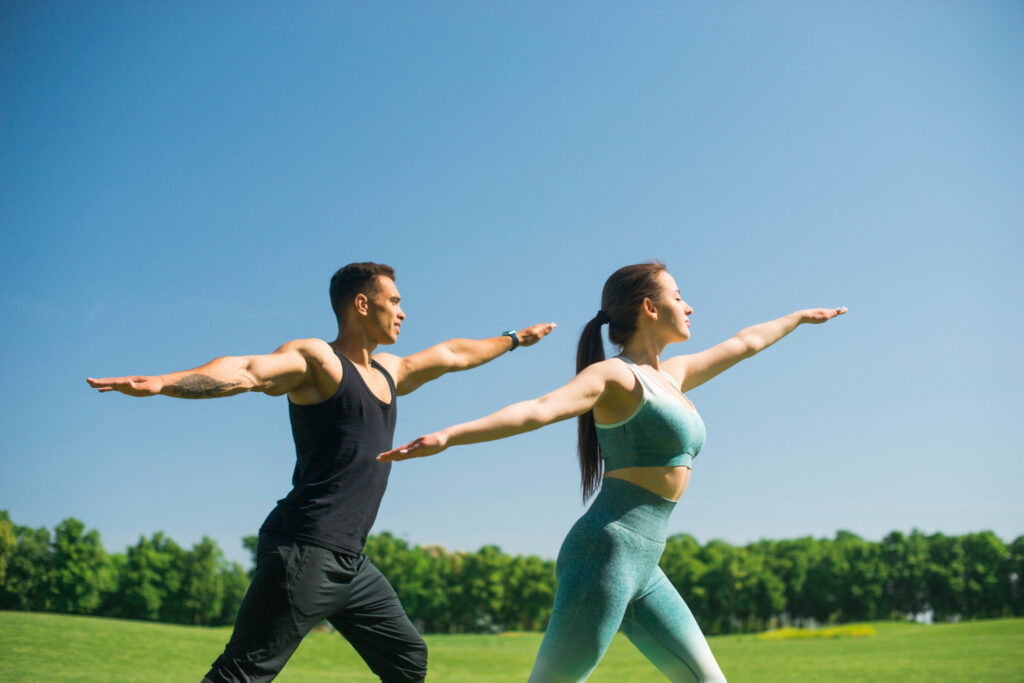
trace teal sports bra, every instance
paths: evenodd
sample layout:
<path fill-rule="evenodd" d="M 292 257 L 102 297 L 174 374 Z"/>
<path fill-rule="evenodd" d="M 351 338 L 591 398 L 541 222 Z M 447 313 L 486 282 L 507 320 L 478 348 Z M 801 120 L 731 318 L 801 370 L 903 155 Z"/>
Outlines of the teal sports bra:
<path fill-rule="evenodd" d="M 639 406 L 627 420 L 612 424 L 595 424 L 605 471 L 634 467 L 675 466 L 692 467 L 692 462 L 706 441 L 705 425 L 697 412 L 688 408 L 680 400 L 681 393 L 671 393 L 628 359 L 617 356 L 625 362 L 641 384 L 643 392 Z"/>

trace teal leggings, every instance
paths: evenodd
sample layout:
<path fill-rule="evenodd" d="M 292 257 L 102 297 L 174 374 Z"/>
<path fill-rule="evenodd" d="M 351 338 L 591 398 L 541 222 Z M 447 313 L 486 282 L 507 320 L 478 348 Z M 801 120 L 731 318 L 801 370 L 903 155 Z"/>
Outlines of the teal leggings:
<path fill-rule="evenodd" d="M 530 678 L 531 683 L 584 681 L 596 667 L 617 630 L 621 630 L 656 667 L 672 681 L 726 681 L 692 613 L 657 564 L 665 545 L 667 520 L 676 503 L 623 480 L 606 478 L 594 503 L 570 531 L 560 550 L 556 567 L 558 585 L 552 615 Z"/>

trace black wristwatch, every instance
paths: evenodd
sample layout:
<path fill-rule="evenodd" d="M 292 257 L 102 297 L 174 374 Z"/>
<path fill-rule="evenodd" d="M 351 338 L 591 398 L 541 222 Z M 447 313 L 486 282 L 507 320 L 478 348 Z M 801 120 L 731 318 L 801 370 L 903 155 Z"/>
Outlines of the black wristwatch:
<path fill-rule="evenodd" d="M 519 346 L 520 342 L 516 330 L 509 330 L 502 333 L 503 336 L 509 336 L 512 341 L 512 346 L 510 351 L 515 350 Z"/>

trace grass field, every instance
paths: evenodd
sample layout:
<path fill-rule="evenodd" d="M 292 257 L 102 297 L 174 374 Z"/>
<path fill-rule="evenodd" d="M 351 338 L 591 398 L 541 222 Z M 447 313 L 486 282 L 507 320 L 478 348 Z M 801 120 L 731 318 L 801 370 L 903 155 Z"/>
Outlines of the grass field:
<path fill-rule="evenodd" d="M 924 626 L 906 623 L 872 622 L 876 635 L 870 637 L 771 641 L 757 640 L 751 635 L 710 638 L 711 647 L 731 682 L 926 681 L 1024 681 L 1024 619 L 1006 619 L 947 625 Z M 189 627 L 85 617 L 0 611 L 0 681 L 199 681 L 229 636 L 230 628 Z M 526 681 L 541 634 L 518 633 L 498 635 L 426 636 L 430 649 L 430 681 Z M 304 641 L 278 680 L 285 683 L 377 680 L 348 645 L 335 633 L 313 633 Z M 665 680 L 619 635 L 590 681 L 616 683 Z"/>

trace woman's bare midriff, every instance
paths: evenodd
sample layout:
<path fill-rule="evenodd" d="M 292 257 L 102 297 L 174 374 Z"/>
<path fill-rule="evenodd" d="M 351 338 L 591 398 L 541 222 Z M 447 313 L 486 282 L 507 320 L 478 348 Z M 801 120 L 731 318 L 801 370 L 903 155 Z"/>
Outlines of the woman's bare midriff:
<path fill-rule="evenodd" d="M 674 501 L 679 500 L 688 485 L 692 468 L 684 466 L 658 466 L 656 467 L 632 467 L 613 470 L 604 474 L 605 478 L 615 478 L 627 481 L 642 487 L 664 498 Z"/>

